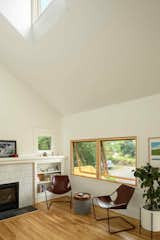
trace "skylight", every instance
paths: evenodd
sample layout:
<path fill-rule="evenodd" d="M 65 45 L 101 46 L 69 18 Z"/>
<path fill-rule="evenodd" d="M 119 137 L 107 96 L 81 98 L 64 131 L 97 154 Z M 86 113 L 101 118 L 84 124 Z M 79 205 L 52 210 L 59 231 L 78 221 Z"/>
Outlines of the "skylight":
<path fill-rule="evenodd" d="M 40 1 L 39 5 L 40 3 L 40 14 L 46 9 L 52 0 L 40 0 L 39 3 Z"/>
<path fill-rule="evenodd" d="M 32 4 L 32 22 L 34 23 L 46 9 L 49 5 L 51 2 L 56 1 L 54 0 L 31 0 Z"/>
<path fill-rule="evenodd" d="M 49 5 L 52 2 L 56 0 L 0 0 L 0 12 L 6 19 L 7 17 L 8 22 L 12 24 L 16 30 L 22 34 L 23 36 L 27 34 L 30 29 L 31 25 L 37 20 L 46 9 Z"/>

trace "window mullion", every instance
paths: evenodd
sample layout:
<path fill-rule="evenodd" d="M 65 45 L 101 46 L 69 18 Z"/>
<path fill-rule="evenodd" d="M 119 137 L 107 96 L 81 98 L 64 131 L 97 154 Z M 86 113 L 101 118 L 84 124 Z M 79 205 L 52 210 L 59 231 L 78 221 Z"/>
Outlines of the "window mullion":
<path fill-rule="evenodd" d="M 82 171 L 81 168 L 81 160 L 78 152 L 78 148 L 77 143 L 74 143 L 75 150 L 77 162 L 79 169 L 80 173 Z"/>
<path fill-rule="evenodd" d="M 100 177 L 100 170 L 101 156 L 101 148 L 100 144 L 101 146 L 100 140 L 97 140 L 96 143 L 96 178 L 99 179 Z"/>
<path fill-rule="evenodd" d="M 101 140 L 101 160 L 103 164 L 104 172 L 104 173 L 107 177 L 109 175 L 108 168 L 107 158 L 104 150 L 103 142 Z"/>

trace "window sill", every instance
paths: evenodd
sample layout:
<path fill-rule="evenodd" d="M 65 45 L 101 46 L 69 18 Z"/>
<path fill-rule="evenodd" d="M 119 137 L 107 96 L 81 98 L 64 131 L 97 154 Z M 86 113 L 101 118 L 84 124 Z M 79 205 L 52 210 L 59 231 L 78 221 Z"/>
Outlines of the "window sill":
<path fill-rule="evenodd" d="M 112 180 L 106 179 L 98 178 L 94 176 L 93 177 L 91 176 L 84 176 L 76 174 L 71 173 L 71 175 L 76 177 L 77 176 L 78 177 L 91 179 L 105 182 L 109 183 L 122 184 L 127 185 L 133 187 L 135 187 L 136 189 L 137 185 L 137 181 L 136 180 L 134 184 L 124 182 L 123 183 L 123 179 L 119 179 L 122 180 L 122 181 Z"/>

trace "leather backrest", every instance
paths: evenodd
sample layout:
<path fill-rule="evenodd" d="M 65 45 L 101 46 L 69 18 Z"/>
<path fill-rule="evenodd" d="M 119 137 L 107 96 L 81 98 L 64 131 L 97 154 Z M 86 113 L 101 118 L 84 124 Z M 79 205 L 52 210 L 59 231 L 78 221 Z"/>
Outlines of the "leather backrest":
<path fill-rule="evenodd" d="M 126 203 L 126 207 L 127 206 L 129 202 L 133 195 L 135 189 L 132 187 L 122 184 L 116 191 L 117 193 L 117 197 L 115 201 L 113 202 L 116 204 L 121 204 Z"/>
<path fill-rule="evenodd" d="M 53 176 L 52 181 L 52 192 L 56 194 L 63 194 L 69 192 L 71 190 L 71 186 L 69 178 L 67 175 L 56 175 L 58 176 Z"/>

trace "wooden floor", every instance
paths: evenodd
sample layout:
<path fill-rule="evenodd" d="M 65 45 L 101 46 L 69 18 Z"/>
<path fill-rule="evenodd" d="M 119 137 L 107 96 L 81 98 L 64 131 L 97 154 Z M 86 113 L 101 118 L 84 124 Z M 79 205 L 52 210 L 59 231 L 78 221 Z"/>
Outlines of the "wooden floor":
<path fill-rule="evenodd" d="M 129 232 L 125 232 L 114 235 L 111 235 L 106 232 L 106 225 L 105 221 L 101 222 L 96 222 L 92 216 L 83 216 L 75 215 L 69 208 L 68 204 L 58 203 L 54 203 L 49 211 L 46 208 L 45 204 L 43 202 L 37 206 L 39 210 L 34 212 L 25 214 L 20 216 L 0 221 L 0 240 L 108 240 L 131 240 L 150 239 L 148 233 L 143 233 L 143 235 L 139 235 L 137 228 Z M 124 227 L 123 223 L 114 220 L 113 227 L 114 228 Z M 160 239 L 160 235 L 156 235 L 154 239 Z M 133 224 L 137 224 L 137 222 L 132 219 Z"/>

